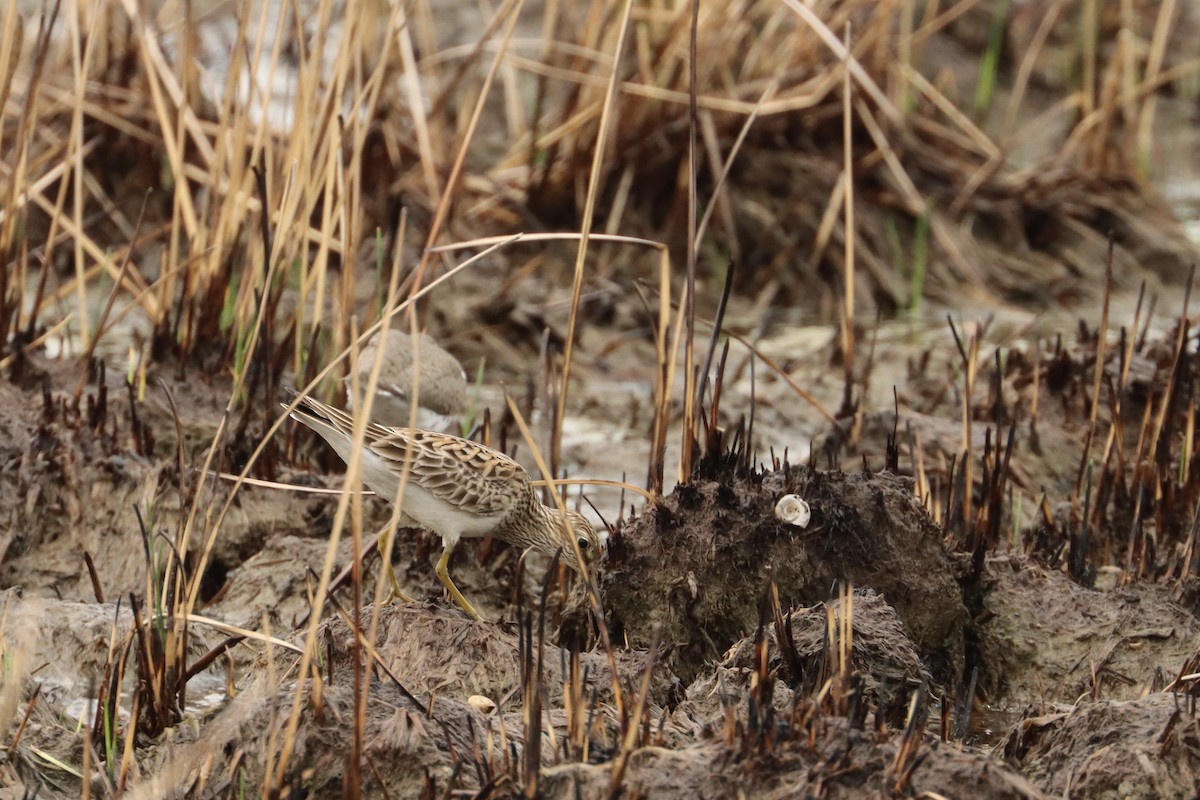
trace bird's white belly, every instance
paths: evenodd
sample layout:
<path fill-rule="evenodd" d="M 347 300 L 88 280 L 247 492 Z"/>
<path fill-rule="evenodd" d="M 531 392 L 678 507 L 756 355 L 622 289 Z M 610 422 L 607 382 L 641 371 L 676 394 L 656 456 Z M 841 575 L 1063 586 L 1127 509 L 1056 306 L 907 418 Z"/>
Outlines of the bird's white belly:
<path fill-rule="evenodd" d="M 476 514 L 443 500 L 421 487 L 411 478 L 406 482 L 401 511 L 415 523 L 440 535 L 450 547 L 461 538 L 476 538 L 489 535 L 504 518 L 505 513 L 485 515 Z M 388 464 L 368 449 L 362 453 L 361 467 L 363 483 L 394 505 L 399 488 L 399 477 Z M 329 440 L 348 463 L 351 449 L 348 441 Z"/>
<path fill-rule="evenodd" d="M 435 496 L 410 480 L 405 487 L 402 505 L 402 511 L 420 525 L 438 533 L 447 538 L 474 538 L 486 536 L 494 530 L 504 515 L 494 515 L 481 516 L 462 509 Z"/>

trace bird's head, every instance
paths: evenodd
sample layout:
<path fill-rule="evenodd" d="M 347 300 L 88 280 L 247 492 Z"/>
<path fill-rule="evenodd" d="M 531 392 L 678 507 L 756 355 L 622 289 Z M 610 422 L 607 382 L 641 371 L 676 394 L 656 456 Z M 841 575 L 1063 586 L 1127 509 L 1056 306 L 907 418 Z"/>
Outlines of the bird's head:
<path fill-rule="evenodd" d="M 593 526 L 582 514 L 568 510 L 560 525 L 563 543 L 561 561 L 579 573 L 581 568 L 577 560 L 575 548 L 570 545 L 573 538 L 579 551 L 590 570 L 604 555 L 607 548 L 607 531 L 596 532 Z"/>

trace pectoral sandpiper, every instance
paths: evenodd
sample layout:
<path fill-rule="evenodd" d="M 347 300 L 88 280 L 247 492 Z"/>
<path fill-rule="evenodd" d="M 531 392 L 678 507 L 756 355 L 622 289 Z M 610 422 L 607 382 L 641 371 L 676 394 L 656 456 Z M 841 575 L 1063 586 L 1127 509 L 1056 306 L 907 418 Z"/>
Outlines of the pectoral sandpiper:
<path fill-rule="evenodd" d="M 467 387 L 466 375 L 460 363 L 425 333 L 419 333 L 415 338 L 403 331 L 394 328 L 389 330 L 384 348 L 380 349 L 381 331 L 376 333 L 364 346 L 359 356 L 359 380 L 365 386 L 376 359 L 383 359 L 376 390 L 370 413 L 373 420 L 392 427 L 407 427 L 411 424 L 410 404 L 415 394 L 418 407 L 416 428 L 437 431 L 457 430 L 466 407 Z"/>
<path fill-rule="evenodd" d="M 448 573 L 449 556 L 460 538 L 492 536 L 524 549 L 528 547 L 549 555 L 559 552 L 563 563 L 581 572 L 574 544 L 589 565 L 602 555 L 607 546 L 607 532 L 597 533 L 582 514 L 568 510 L 564 516 L 557 508 L 547 507 L 538 500 L 527 471 L 508 456 L 473 441 L 446 434 L 367 423 L 361 458 L 362 482 L 394 505 L 407 459 L 409 474 L 401 504 L 400 527 L 422 527 L 440 535 L 444 546 L 436 568 L 439 579 L 462 609 L 477 621 L 482 618 L 454 584 Z M 310 397 L 303 397 L 291 416 L 320 434 L 346 462 L 353 449 L 352 416 Z"/>

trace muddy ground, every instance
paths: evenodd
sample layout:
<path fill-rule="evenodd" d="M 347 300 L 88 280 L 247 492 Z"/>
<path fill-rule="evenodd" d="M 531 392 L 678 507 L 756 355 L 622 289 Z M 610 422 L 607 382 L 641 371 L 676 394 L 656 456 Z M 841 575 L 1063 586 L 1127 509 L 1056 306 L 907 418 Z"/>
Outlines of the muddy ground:
<path fill-rule="evenodd" d="M 1194 707 L 1200 630 L 1194 594 L 1108 568 L 1081 579 L 1034 522 L 1035 495 L 1004 516 L 1011 533 L 975 553 L 914 497 L 913 448 L 889 457 L 888 437 L 904 429 L 930 465 L 952 452 L 960 432 L 948 408 L 912 402 L 940 381 L 925 336 L 900 387 L 903 427 L 885 410 L 863 417 L 852 447 L 845 427 L 826 427 L 809 465 L 768 438 L 786 406 L 762 406 L 754 460 L 732 443 L 737 416 L 728 414 L 724 445 L 709 443 L 693 478 L 672 488 L 659 505 L 599 503 L 609 520 L 621 519 L 598 583 L 603 630 L 582 588 L 496 541 L 460 547 L 452 568 L 458 584 L 488 618 L 474 623 L 443 597 L 431 567 L 439 546 L 427 533 L 400 532 L 394 564 L 416 604 L 373 605 L 378 559 L 367 560 L 357 621 L 350 589 L 339 589 L 316 631 L 317 666 L 298 676 L 311 598 L 327 555 L 336 499 L 255 487 L 240 490 L 212 544 L 182 661 L 204 667 L 189 677 L 178 718 L 157 733 L 129 722 L 138 677 L 135 615 L 149 617 L 147 573 L 182 522 L 229 390 L 220 379 L 181 379 L 169 366 L 158 370 L 145 402 L 134 402 L 120 380 L 93 370 L 78 405 L 71 398 L 79 367 L 33 350 L 7 373 L 0 405 L 0 574 L 4 665 L 25 679 L 0 698 L 22 724 L 0 760 L 0 796 L 76 797 L 83 771 L 97 796 L 110 796 L 122 757 L 123 796 L 234 797 L 274 779 L 287 796 L 341 797 L 351 752 L 360 754 L 361 789 L 369 796 L 504 796 L 531 789 L 546 797 L 663 796 L 851 797 L 937 795 L 951 797 L 1192 797 L 1200 790 L 1200 732 Z M 1088 380 L 1086 343 L 1061 357 L 1055 401 L 1045 401 L 1036 445 L 1026 425 L 1008 469 L 1017 493 L 1068 486 L 1078 460 L 1082 414 L 1073 382 Z M 288 426 L 266 471 L 288 484 L 340 486 L 328 452 Z M 600 394 L 642 409 L 646 391 L 627 377 L 605 384 L 595 360 L 583 362 L 598 391 L 574 401 L 583 433 L 566 448 L 586 472 L 591 429 L 614 423 L 586 411 Z M 121 743 L 109 754 L 94 735 L 98 690 L 123 656 L 127 666 L 116 707 Z M 1131 401 L 1149 396 L 1171 366 L 1170 332 L 1145 349 Z M 229 482 L 209 477 L 200 491 L 199 518 L 208 526 L 231 492 Z M 803 529 L 776 518 L 775 503 L 789 493 L 807 500 L 812 518 Z M 1018 403 L 1031 387 L 1015 355 L 1000 394 Z M 366 709 L 356 713 L 355 664 L 371 663 Z M 369 497 L 362 529 L 369 533 L 386 524 L 388 508 Z M 237 466 L 246 444 L 232 439 L 220 451 L 223 470 Z M 347 538 L 333 552 L 334 574 L 351 563 L 354 543 Z M 355 642 L 354 625 L 376 626 L 373 653 Z M 231 628 L 245 628 L 276 639 L 229 639 Z M 281 775 L 276 766 L 286 740 L 291 758 Z M 197 537 L 186 561 L 194 566 L 205 537 Z"/>
<path fill-rule="evenodd" d="M 1167 209 L 1131 177 L 1034 168 L 965 190 L 997 167 L 913 138 L 895 139 L 935 208 L 968 204 L 943 230 L 967 271 L 932 262 L 927 292 L 947 307 L 918 312 L 891 238 L 897 191 L 873 151 L 857 165 L 859 307 L 853 384 L 847 393 L 834 318 L 842 304 L 838 237 L 825 230 L 825 200 L 841 182 L 841 124 L 826 151 L 803 149 L 815 135 L 806 122 L 744 152 L 729 184 L 743 255 L 724 325 L 754 343 L 757 354 L 734 342 L 696 470 L 678 481 L 682 400 L 674 396 L 661 501 L 597 485 L 587 495 L 614 530 L 592 597 L 565 571 L 494 540 L 460 545 L 450 571 L 486 620 L 474 623 L 447 599 L 433 569 L 441 543 L 427 532 L 400 531 L 392 563 L 414 602 L 379 604 L 379 557 L 365 556 L 359 585 L 341 583 L 309 626 L 321 580 L 346 572 L 390 517 L 382 501 L 366 498 L 357 541 L 344 526 L 333 546 L 337 497 L 232 483 L 215 473 L 238 471 L 279 413 L 267 390 L 220 423 L 230 399 L 232 348 L 202 341 L 184 363 L 160 340 L 144 388 L 125 385 L 126 342 L 155 336 L 131 319 L 107 338 L 116 348 L 87 365 L 14 340 L 0 363 L 0 798 L 482 797 L 1189 798 L 1200 796 L 1200 597 L 1194 397 L 1200 360 L 1191 327 L 1175 339 L 1185 278 L 1198 255 Z M 420 322 L 483 383 L 472 402 L 528 467 L 528 449 L 505 416 L 504 390 L 513 393 L 543 443 L 548 425 L 541 352 L 564 341 L 573 245 L 522 244 L 486 260 L 430 298 Z M 561 460 L 569 475 L 645 484 L 653 413 L 655 298 L 656 253 L 608 249 L 584 286 Z M 287 423 L 272 438 L 252 477 L 305 488 L 340 488 L 341 462 L 309 432 Z M 651 161 L 644 186 L 671 185 L 683 174 L 663 133 L 687 128 L 649 116 L 615 146 L 629 162 Z M 682 191 L 597 226 L 669 239 L 673 262 L 681 263 Z M 975 65 L 994 21 L 982 5 L 963 18 L 978 29 L 937 45 L 938 59 Z M 174 555 L 197 590 L 186 625 L 158 590 Z M 1038 164 L 1058 135 L 1042 133 L 997 148 L 1016 164 Z M 1023 53 L 1045 3 L 1020 3 L 1009 49 Z M 539 201 L 553 219 L 584 184 L 579 168 Z M 507 196 L 512 188 L 474 175 L 456 206 Z M 1097 335 L 1110 233 L 1116 241 L 1108 336 Z M 777 503 L 788 494 L 804 499 L 812 516 L 802 528 L 778 518 Z M 537 219 L 533 202 L 491 228 L 578 226 Z M 421 251 L 432 204 L 415 203 L 409 254 Z M 715 316 L 720 280 L 700 277 L 699 316 Z M 373 267 L 354 288 L 360 309 L 380 292 Z M 1030 116 L 1059 103 L 1060 94 L 1033 89 Z M 493 120 L 481 126 L 488 148 L 510 133 Z M 454 227 L 453 239 L 479 232 L 487 219 Z M 1195 102 L 1177 98 L 1190 134 Z M 1195 25 L 1191 9 L 1178 21 L 1184 42 Z M 1061 36 L 1079 39 L 1074 19 L 1063 18 Z M 1109 345 L 1097 378 L 1099 340 Z M 697 353 L 710 343 L 698 325 Z"/>

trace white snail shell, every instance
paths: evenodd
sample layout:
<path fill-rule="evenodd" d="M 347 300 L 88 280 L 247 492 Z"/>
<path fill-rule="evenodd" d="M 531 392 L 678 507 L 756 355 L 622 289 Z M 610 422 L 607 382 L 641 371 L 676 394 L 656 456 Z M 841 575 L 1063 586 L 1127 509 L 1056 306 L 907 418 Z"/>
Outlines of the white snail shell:
<path fill-rule="evenodd" d="M 473 695 L 468 698 L 467 703 L 481 713 L 485 715 L 491 714 L 496 708 L 496 703 L 486 696 L 478 695 Z"/>
<path fill-rule="evenodd" d="M 810 508 L 808 503 L 795 494 L 789 494 L 784 496 L 776 503 L 774 511 L 776 518 L 785 523 L 802 529 L 807 527 L 811 518 Z"/>

